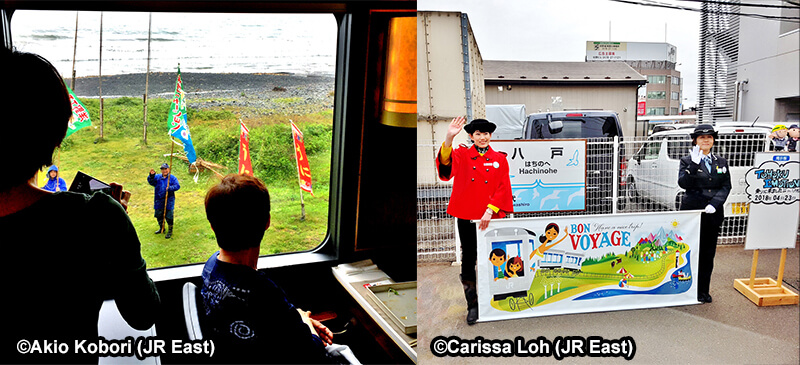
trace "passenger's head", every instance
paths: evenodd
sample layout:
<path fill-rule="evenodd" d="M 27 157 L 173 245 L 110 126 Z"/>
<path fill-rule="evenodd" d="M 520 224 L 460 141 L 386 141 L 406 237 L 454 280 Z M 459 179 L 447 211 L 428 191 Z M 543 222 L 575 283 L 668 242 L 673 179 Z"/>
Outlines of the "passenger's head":
<path fill-rule="evenodd" d="M 206 195 L 205 202 L 206 216 L 215 234 L 219 247 L 227 251 L 239 251 L 259 246 L 264 234 L 270 223 L 270 199 L 268 189 L 259 179 L 250 176 L 231 174 L 224 177 L 220 183 L 212 187 Z"/>
<path fill-rule="evenodd" d="M 491 262 L 494 266 L 501 266 L 506 260 L 506 255 L 505 251 L 499 248 L 494 248 L 490 253 L 489 258 Z"/>
<path fill-rule="evenodd" d="M 523 261 L 521 257 L 519 256 L 516 256 L 509 258 L 507 264 L 507 271 L 519 275 L 524 273 L 523 266 Z"/>
<path fill-rule="evenodd" d="M 0 56 L 3 72 L 2 101 L 8 107 L 0 136 L 0 156 L 6 156 L 3 167 L 0 171 L 0 191 L 24 183 L 31 178 L 41 167 L 52 164 L 53 151 L 61 142 L 65 136 L 69 119 L 72 113 L 68 94 L 61 77 L 51 63 L 36 54 L 13 51 L 0 47 Z"/>

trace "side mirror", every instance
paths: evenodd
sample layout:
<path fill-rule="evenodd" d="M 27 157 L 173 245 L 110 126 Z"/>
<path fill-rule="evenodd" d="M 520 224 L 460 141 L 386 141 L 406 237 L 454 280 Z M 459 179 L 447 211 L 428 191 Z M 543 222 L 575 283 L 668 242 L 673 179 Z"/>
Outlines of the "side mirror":
<path fill-rule="evenodd" d="M 554 120 L 556 121 L 551 120 L 548 124 L 549 133 L 552 135 L 560 133 L 563 129 L 563 123 L 562 121 Z"/>

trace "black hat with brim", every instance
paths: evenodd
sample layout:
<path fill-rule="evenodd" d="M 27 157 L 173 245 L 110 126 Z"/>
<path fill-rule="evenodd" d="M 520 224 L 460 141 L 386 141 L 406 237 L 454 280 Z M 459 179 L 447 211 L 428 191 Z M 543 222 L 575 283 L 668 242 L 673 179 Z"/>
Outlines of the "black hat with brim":
<path fill-rule="evenodd" d="M 716 139 L 718 134 L 717 131 L 715 131 L 713 126 L 709 124 L 701 124 L 695 127 L 693 134 L 692 132 L 690 135 L 691 139 L 695 140 L 698 136 L 703 135 L 710 135 L 714 137 Z"/>
<path fill-rule="evenodd" d="M 496 125 L 488 120 L 482 119 L 474 119 L 469 123 L 464 126 L 464 130 L 469 134 L 473 134 L 476 130 L 487 133 L 492 133 L 496 130 Z"/>

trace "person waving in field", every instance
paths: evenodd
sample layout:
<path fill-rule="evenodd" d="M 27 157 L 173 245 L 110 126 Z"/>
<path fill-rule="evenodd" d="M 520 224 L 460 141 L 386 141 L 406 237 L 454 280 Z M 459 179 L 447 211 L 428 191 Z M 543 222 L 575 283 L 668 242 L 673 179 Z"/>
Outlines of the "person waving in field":
<path fill-rule="evenodd" d="M 154 195 L 154 207 L 155 213 L 154 215 L 158 222 L 159 228 L 154 234 L 164 233 L 164 220 L 166 220 L 168 227 L 165 238 L 170 238 L 173 232 L 175 192 L 180 189 L 179 181 L 174 175 L 170 175 L 170 166 L 165 163 L 161 165 L 161 174 L 158 176 L 152 168 L 147 179 L 149 184 L 155 188 Z"/>

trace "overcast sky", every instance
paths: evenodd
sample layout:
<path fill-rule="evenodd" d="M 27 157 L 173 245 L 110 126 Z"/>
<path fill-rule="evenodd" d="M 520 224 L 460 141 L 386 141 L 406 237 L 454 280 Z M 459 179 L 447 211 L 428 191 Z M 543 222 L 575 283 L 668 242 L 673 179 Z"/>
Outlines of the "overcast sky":
<path fill-rule="evenodd" d="M 482 56 L 484 60 L 550 61 L 584 61 L 586 53 L 586 41 L 655 42 L 667 42 L 677 47 L 677 68 L 684 80 L 684 107 L 695 106 L 697 97 L 697 80 L 700 16 L 698 12 L 668 9 L 619 3 L 606 0 L 418 0 L 418 10 L 459 11 L 467 14 Z M 692 3 L 670 0 L 661 2 L 698 8 Z"/>

